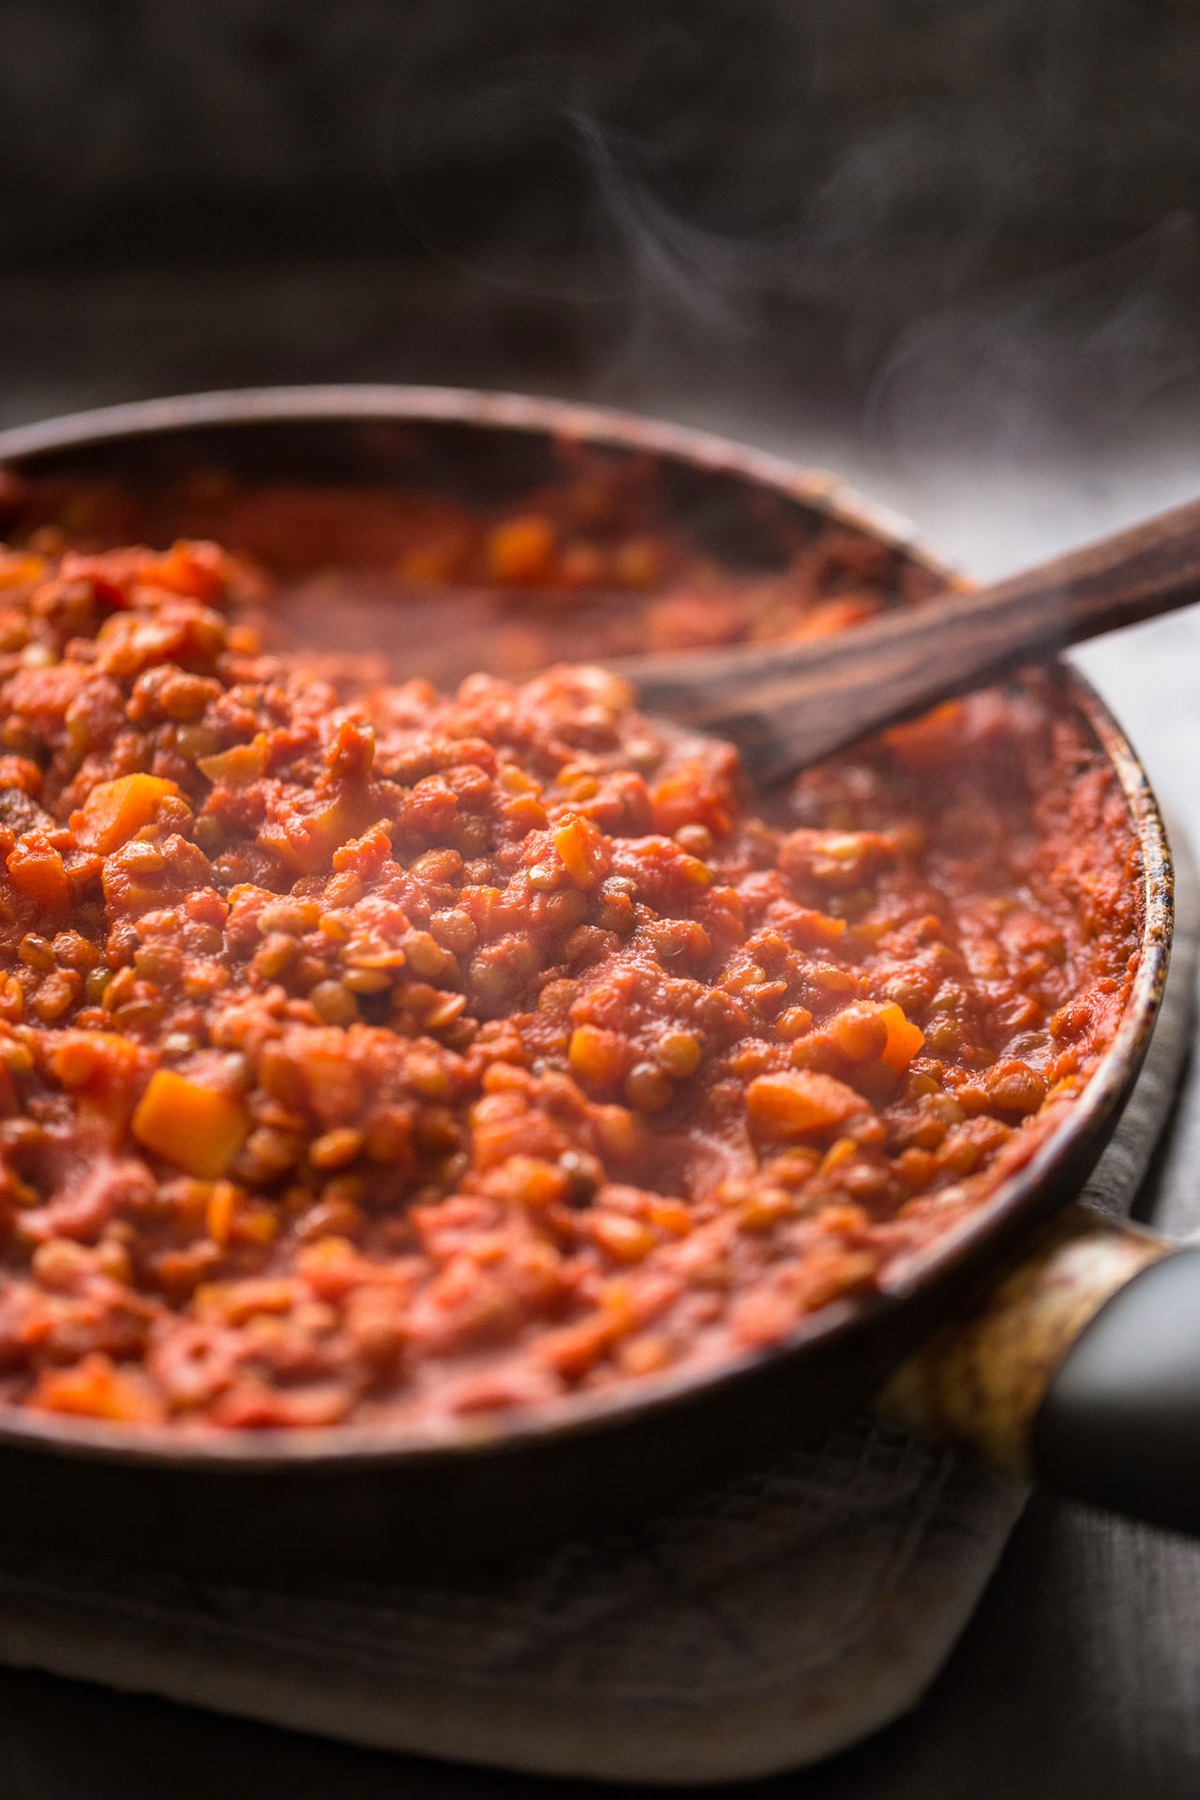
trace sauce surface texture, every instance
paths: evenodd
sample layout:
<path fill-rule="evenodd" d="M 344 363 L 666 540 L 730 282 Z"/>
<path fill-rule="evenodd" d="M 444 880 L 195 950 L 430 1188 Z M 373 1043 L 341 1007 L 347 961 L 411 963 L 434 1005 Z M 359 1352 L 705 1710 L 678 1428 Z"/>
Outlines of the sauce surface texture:
<path fill-rule="evenodd" d="M 190 1432 L 391 1419 L 452 1430 L 456 1420 L 713 1364 L 788 1336 L 817 1308 L 876 1290 L 892 1264 L 976 1208 L 1068 1109 L 1119 1023 L 1136 965 L 1139 868 L 1127 808 L 1110 766 L 1051 679 L 970 697 L 808 773 L 769 816 L 744 794 L 734 751 L 643 719 L 619 678 L 571 663 L 518 682 L 474 674 L 447 698 L 424 681 L 332 681 L 328 659 L 261 651 L 255 632 L 274 604 L 264 575 L 207 542 L 83 553 L 38 533 L 0 561 L 0 1401 Z M 486 578 L 520 584 L 555 533 L 519 517 L 493 538 Z M 798 631 L 840 628 L 875 605 L 869 570 L 799 614 Z M 747 630 L 748 604 L 705 628 L 708 641 Z M 710 618 L 716 590 L 663 617 Z M 635 575 L 651 548 L 626 548 Z"/>

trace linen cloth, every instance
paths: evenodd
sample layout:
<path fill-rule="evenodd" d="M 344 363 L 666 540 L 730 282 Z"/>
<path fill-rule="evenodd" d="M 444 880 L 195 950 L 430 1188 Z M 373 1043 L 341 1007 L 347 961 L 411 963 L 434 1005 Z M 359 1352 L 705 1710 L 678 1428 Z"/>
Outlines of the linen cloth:
<path fill-rule="evenodd" d="M 488 1575 L 391 1584 L 316 1579 L 286 1592 L 248 1590 L 0 1546 L 0 1660 L 358 1743 L 535 1773 L 646 1783 L 705 1783 L 763 1775 L 815 1761 L 851 1744 L 913 1706 L 947 1657 L 991 1574 L 1026 1497 L 1020 1486 L 863 1415 L 850 1421 L 823 1444 L 636 1530 L 573 1544 Z M 1086 1193 L 1111 1212 L 1130 1209 L 1173 1104 L 1192 1033 L 1199 911 L 1195 878 L 1186 864 L 1178 872 L 1176 945 L 1162 1013 L 1140 1083 Z M 1160 1181 L 1174 1230 L 1200 1223 L 1188 1173 L 1200 1151 L 1200 1081 L 1189 1079 Z"/>

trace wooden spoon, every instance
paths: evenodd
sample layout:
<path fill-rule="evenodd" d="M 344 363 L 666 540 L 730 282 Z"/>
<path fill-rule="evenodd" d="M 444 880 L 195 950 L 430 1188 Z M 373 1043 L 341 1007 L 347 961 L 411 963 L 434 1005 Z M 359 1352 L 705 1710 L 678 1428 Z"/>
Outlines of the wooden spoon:
<path fill-rule="evenodd" d="M 1078 642 L 1200 600 L 1200 502 L 1193 502 L 978 591 L 955 591 L 915 607 L 902 606 L 840 635 L 802 643 L 735 644 L 726 647 L 614 659 L 610 665 L 636 683 L 643 708 L 734 741 L 759 784 L 771 785 L 861 736 Z"/>

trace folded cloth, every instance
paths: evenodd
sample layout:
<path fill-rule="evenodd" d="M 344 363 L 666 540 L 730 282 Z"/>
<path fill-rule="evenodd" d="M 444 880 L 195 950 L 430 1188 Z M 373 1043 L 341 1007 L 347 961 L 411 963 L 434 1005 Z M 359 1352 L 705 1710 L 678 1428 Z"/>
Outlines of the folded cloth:
<path fill-rule="evenodd" d="M 993 1570 L 1026 1495 L 1018 1485 L 864 1416 L 852 1420 L 821 1445 L 637 1530 L 570 1545 L 493 1574 L 389 1585 L 316 1579 L 288 1591 L 257 1591 L 0 1548 L 0 1660 L 364 1744 L 531 1772 L 634 1782 L 693 1783 L 752 1777 L 815 1761 L 856 1741 L 913 1705 L 947 1657 Z M 1139 1085 L 1086 1192 L 1109 1211 L 1129 1210 L 1171 1107 L 1192 1028 L 1198 912 L 1195 882 L 1184 868 L 1178 887 L 1176 948 L 1162 1014 Z M 1186 1116 L 1200 1133 L 1200 1082 Z"/>

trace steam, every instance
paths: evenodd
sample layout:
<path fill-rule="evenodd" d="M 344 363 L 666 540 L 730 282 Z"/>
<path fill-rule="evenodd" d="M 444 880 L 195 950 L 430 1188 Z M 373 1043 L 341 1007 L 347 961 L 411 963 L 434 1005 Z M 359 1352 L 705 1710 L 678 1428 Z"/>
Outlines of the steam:
<path fill-rule="evenodd" d="M 638 146 L 620 145 L 615 135 L 607 135 L 593 118 L 575 112 L 568 117 L 592 174 L 598 200 L 622 247 L 628 274 L 628 291 L 660 304 L 667 310 L 704 329 L 719 332 L 747 329 L 748 297 L 754 292 L 767 256 L 764 245 L 707 231 L 672 210 L 637 171 Z"/>
<path fill-rule="evenodd" d="M 1112 250 L 1079 243 L 1068 267 L 1038 221 L 1043 189 L 1062 213 L 1077 211 L 1078 158 L 1071 159 L 1086 98 L 1078 41 L 1045 25 L 1031 72 L 1004 65 L 1012 45 L 994 45 L 1001 80 L 977 87 L 988 46 L 947 23 L 947 70 L 960 54 L 979 91 L 931 90 L 855 116 L 845 73 L 861 55 L 861 12 L 745 0 L 736 9 L 699 0 L 687 8 L 613 0 L 612 18 L 582 43 L 537 27 L 549 47 L 523 47 L 515 16 L 502 6 L 505 52 L 464 66 L 451 56 L 421 105 L 387 117 L 383 155 L 396 208 L 423 244 L 470 283 L 548 307 L 570 323 L 587 394 L 654 407 L 694 395 L 701 416 L 740 414 L 781 438 L 801 407 L 856 418 L 859 457 L 892 466 L 970 455 L 998 462 L 1091 454 L 1200 372 L 1200 247 L 1191 217 L 1176 213 Z M 886 32 L 877 20 L 871 54 L 880 57 Z"/>
<path fill-rule="evenodd" d="M 718 331 L 742 328 L 748 299 L 762 283 L 768 250 L 763 240 L 708 229 L 669 203 L 656 188 L 652 171 L 661 151 L 644 133 L 603 123 L 593 103 L 586 65 L 563 57 L 541 55 L 506 58 L 483 73 L 451 84 L 400 124 L 393 113 L 386 116 L 381 148 L 391 196 L 400 217 L 427 250 L 475 282 L 515 294 L 591 308 L 657 306 L 685 321 Z M 449 164 L 467 168 L 457 181 L 422 179 L 412 171 L 443 169 Z M 491 183 L 497 161 L 523 174 L 525 184 Z"/>
<path fill-rule="evenodd" d="M 1146 405 L 1200 372 L 1200 240 L 1192 217 L 1179 213 L 1122 248 L 1049 275 L 1009 284 L 940 309 L 902 332 L 873 384 L 866 411 L 867 438 L 880 455 L 903 459 L 987 452 L 993 460 L 1078 458 L 1132 426 Z"/>

